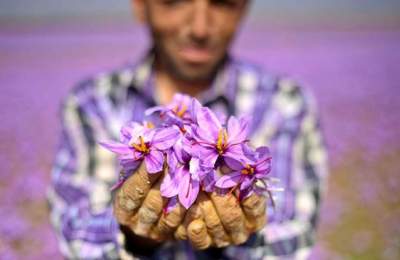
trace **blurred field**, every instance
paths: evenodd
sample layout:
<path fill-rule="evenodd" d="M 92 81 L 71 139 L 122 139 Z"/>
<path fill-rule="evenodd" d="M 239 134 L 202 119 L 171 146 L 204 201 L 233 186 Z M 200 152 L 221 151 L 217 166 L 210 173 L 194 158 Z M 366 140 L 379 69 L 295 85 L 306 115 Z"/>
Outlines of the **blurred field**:
<path fill-rule="evenodd" d="M 400 259 L 400 180 L 398 176 L 400 169 L 400 123 L 398 114 L 400 110 L 400 30 L 350 31 L 264 30 L 260 26 L 244 29 L 233 50 L 240 56 L 263 65 L 268 70 L 293 76 L 313 89 L 319 104 L 332 164 L 329 189 L 322 211 L 318 245 L 313 255 L 315 259 Z M 60 102 L 74 83 L 91 74 L 111 69 L 135 58 L 147 47 L 144 30 L 131 24 L 121 25 L 74 25 L 37 23 L 33 24 L 5 25 L 0 28 L 0 79 L 1 85 L 0 108 L 0 148 L 2 152 L 0 162 L 0 259 L 42 259 L 46 257 L 59 258 L 56 241 L 49 224 L 45 198 L 45 190 L 50 178 L 49 172 L 59 130 L 57 112 Z"/>

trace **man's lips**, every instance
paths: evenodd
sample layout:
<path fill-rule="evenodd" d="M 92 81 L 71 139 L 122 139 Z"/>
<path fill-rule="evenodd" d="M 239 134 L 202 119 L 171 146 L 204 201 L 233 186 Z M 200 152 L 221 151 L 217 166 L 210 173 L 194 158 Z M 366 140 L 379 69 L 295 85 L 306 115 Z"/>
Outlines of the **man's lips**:
<path fill-rule="evenodd" d="M 212 53 L 209 49 L 205 48 L 191 47 L 184 47 L 179 50 L 179 54 L 185 62 L 192 63 L 200 64 L 209 62 L 212 58 Z"/>

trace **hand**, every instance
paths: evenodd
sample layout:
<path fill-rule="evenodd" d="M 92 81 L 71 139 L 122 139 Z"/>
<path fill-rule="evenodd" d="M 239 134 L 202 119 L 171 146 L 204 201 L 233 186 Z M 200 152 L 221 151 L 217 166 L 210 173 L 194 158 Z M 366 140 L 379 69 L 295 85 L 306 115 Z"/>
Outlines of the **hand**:
<path fill-rule="evenodd" d="M 116 193 L 114 204 L 114 213 L 118 222 L 122 225 L 128 227 L 131 231 L 137 235 L 157 241 L 163 241 L 173 236 L 173 232 L 182 222 L 186 212 L 185 208 L 180 204 L 167 214 L 163 214 L 163 209 L 167 201 L 163 199 L 160 193 L 160 186 L 162 179 L 163 172 L 155 174 L 148 174 L 144 163 L 142 163 L 135 173 L 130 176 Z"/>
<path fill-rule="evenodd" d="M 214 193 L 208 194 L 201 192 L 195 204 L 189 209 L 184 220 L 183 224 L 179 226 L 175 233 L 175 238 L 184 240 L 188 239 L 194 248 L 199 249 L 205 249 L 211 246 L 220 247 L 225 247 L 232 244 L 237 245 L 245 242 L 248 238 L 250 234 L 259 230 L 266 224 L 266 217 L 265 213 L 266 207 L 266 202 L 265 197 L 253 194 L 239 203 L 236 196 L 232 194 L 220 195 Z"/>
<path fill-rule="evenodd" d="M 175 238 L 183 240 L 189 239 L 194 248 L 203 249 L 213 246 L 224 247 L 233 244 L 237 245 L 246 241 L 251 233 L 261 229 L 266 223 L 265 211 L 265 198 L 254 194 L 244 200 L 239 204 L 237 197 L 232 194 L 220 195 L 215 193 L 207 194 L 201 191 L 195 204 L 186 212 L 185 208 L 179 204 L 167 214 L 162 213 L 166 200 L 161 197 L 160 188 L 163 173 L 148 174 L 143 163 L 138 170 L 128 178 L 116 194 L 114 205 L 114 211 L 117 221 L 122 225 L 127 227 L 137 235 L 157 241 L 164 241 L 170 238 L 175 232 Z"/>

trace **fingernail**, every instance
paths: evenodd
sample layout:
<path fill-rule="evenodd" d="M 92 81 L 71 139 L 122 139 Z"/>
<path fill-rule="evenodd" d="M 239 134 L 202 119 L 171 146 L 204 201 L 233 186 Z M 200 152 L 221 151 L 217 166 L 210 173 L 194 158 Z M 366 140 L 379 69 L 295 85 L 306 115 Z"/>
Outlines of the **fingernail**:
<path fill-rule="evenodd" d="M 234 232 L 236 233 L 232 233 L 231 236 L 234 244 L 237 245 L 241 244 L 247 241 L 248 237 L 248 235 L 246 233 L 242 232 Z"/>
<path fill-rule="evenodd" d="M 126 199 L 125 202 L 125 208 L 129 211 L 133 211 L 137 206 L 137 205 L 134 201 L 130 199 Z"/>
<path fill-rule="evenodd" d="M 151 226 L 152 225 L 145 224 L 141 222 L 138 222 L 136 226 L 133 231 L 134 231 L 135 234 L 140 235 L 146 237 L 149 233 Z"/>
<path fill-rule="evenodd" d="M 218 239 L 218 240 L 216 239 L 214 240 L 217 247 L 219 248 L 228 246 L 230 243 L 228 240 L 222 240 Z"/>

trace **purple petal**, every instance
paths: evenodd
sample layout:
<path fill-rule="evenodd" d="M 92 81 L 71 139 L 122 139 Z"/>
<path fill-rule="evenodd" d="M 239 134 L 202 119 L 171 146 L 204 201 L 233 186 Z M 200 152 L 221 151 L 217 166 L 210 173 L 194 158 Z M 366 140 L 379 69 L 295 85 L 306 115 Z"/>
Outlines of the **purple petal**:
<path fill-rule="evenodd" d="M 120 179 L 122 180 L 118 180 L 110 189 L 110 191 L 115 191 L 115 190 L 120 188 L 123 184 L 125 181 L 125 179 Z"/>
<path fill-rule="evenodd" d="M 251 187 L 245 190 L 241 190 L 239 196 L 239 200 L 241 201 L 246 198 L 250 196 L 252 193 L 253 195 L 253 188 Z"/>
<path fill-rule="evenodd" d="M 152 128 L 154 129 L 144 128 L 143 133 L 143 138 L 145 143 L 150 143 L 153 139 L 154 136 L 156 132 L 156 129 Z"/>
<path fill-rule="evenodd" d="M 169 128 L 165 128 L 160 130 L 155 133 L 152 142 L 152 146 L 153 146 L 157 149 L 161 150 L 165 150 L 171 147 L 176 143 L 180 136 L 180 132 L 176 128 L 170 127 Z"/>
<path fill-rule="evenodd" d="M 133 128 L 127 125 L 125 126 L 123 126 L 120 131 L 120 141 L 124 143 L 130 142 L 129 141 L 132 137 L 131 132 L 132 134 Z"/>
<path fill-rule="evenodd" d="M 217 179 L 216 177 L 216 173 L 214 169 L 212 171 L 207 173 L 202 179 L 203 179 L 203 187 L 206 192 L 213 192 L 214 190 L 215 184 Z"/>
<path fill-rule="evenodd" d="M 185 125 L 185 128 L 186 132 L 184 136 L 190 141 L 194 139 L 194 131 L 193 129 L 197 127 L 195 124 L 187 124 L 189 125 Z"/>
<path fill-rule="evenodd" d="M 233 170 L 235 171 L 239 171 L 243 169 L 244 167 L 243 165 L 239 160 L 228 157 L 224 157 L 224 160 L 228 167 Z"/>
<path fill-rule="evenodd" d="M 200 188 L 199 182 L 191 179 L 189 172 L 186 173 L 188 174 L 184 174 L 181 179 L 179 190 L 179 195 L 178 195 L 180 203 L 187 209 L 191 208 L 190 207 L 195 201 L 199 192 L 199 186 Z"/>
<path fill-rule="evenodd" d="M 177 196 L 170 198 L 167 204 L 164 209 L 164 213 L 167 214 L 169 213 L 177 206 L 178 200 Z"/>
<path fill-rule="evenodd" d="M 241 172 L 237 171 L 238 172 L 232 172 L 234 173 L 224 175 L 217 180 L 215 184 L 215 186 L 219 187 L 220 188 L 229 188 L 237 185 L 241 180 L 242 176 Z"/>
<path fill-rule="evenodd" d="M 192 179 L 199 181 L 200 162 L 201 161 L 197 158 L 192 158 L 189 163 L 189 172 L 191 173 L 192 177 Z"/>
<path fill-rule="evenodd" d="M 250 146 L 246 144 L 242 144 L 241 146 L 244 156 L 251 160 L 255 162 L 256 161 L 258 157 L 257 158 L 258 153 L 253 151 L 253 150 Z"/>
<path fill-rule="evenodd" d="M 251 177 L 247 176 L 245 177 L 244 177 L 242 181 L 240 186 L 240 190 L 244 190 L 248 188 L 253 184 L 254 178 L 255 177 Z"/>
<path fill-rule="evenodd" d="M 174 149 L 173 151 L 172 149 L 167 152 L 167 162 L 169 170 L 174 171 L 176 170 L 178 163 L 178 159 L 177 161 L 176 155 L 174 151 Z"/>
<path fill-rule="evenodd" d="M 242 117 L 239 121 L 236 117 L 232 116 L 231 116 L 228 121 L 227 129 L 228 133 L 228 142 L 231 143 L 236 143 L 243 142 L 247 138 L 249 126 L 249 122 L 247 119 L 243 118 Z"/>
<path fill-rule="evenodd" d="M 183 163 L 181 164 L 185 163 L 183 156 L 184 151 L 183 150 L 183 146 L 182 139 L 179 139 L 174 145 L 172 150 L 173 150 L 175 156 L 178 162 Z"/>
<path fill-rule="evenodd" d="M 269 148 L 264 146 L 265 147 L 261 147 L 257 148 L 256 153 L 257 151 L 258 159 L 256 163 L 255 162 L 256 170 L 256 171 L 260 172 L 264 172 L 269 173 L 271 168 L 271 154 Z"/>
<path fill-rule="evenodd" d="M 189 154 L 185 149 L 182 149 L 182 163 L 188 163 L 190 160 L 192 156 L 190 152 Z"/>
<path fill-rule="evenodd" d="M 161 184 L 160 189 L 161 195 L 164 197 L 170 198 L 175 196 L 178 195 L 179 189 L 180 177 L 181 179 L 183 167 L 179 167 L 174 171 L 168 171 L 168 172 L 165 176 Z"/>
<path fill-rule="evenodd" d="M 138 161 L 142 159 L 143 157 L 143 153 L 135 150 L 134 150 L 129 153 L 120 155 L 118 157 L 120 161 L 128 160 L 133 161 Z"/>
<path fill-rule="evenodd" d="M 221 111 L 216 111 L 215 114 L 219 121 L 220 122 L 223 124 L 225 124 L 226 123 L 227 117 L 225 113 Z"/>
<path fill-rule="evenodd" d="M 182 111 L 180 110 L 185 109 L 185 111 L 183 115 L 185 118 L 185 114 L 188 114 L 188 110 L 186 109 L 190 109 L 191 103 L 191 97 L 187 95 L 177 94 L 175 94 L 173 98 L 173 102 L 168 107 L 172 109 L 177 109 L 177 111 Z"/>
<path fill-rule="evenodd" d="M 191 117 L 194 122 L 197 122 L 197 116 L 199 112 L 202 107 L 202 106 L 197 99 L 193 98 L 192 98 L 190 106 Z"/>
<path fill-rule="evenodd" d="M 133 122 L 128 126 L 132 128 L 132 130 L 130 134 L 131 136 L 130 142 L 136 142 L 139 137 L 140 136 L 144 137 L 146 130 L 144 126 L 143 125 L 136 122 Z"/>
<path fill-rule="evenodd" d="M 227 148 L 223 155 L 225 157 L 230 157 L 239 160 L 244 160 L 246 159 L 243 152 L 242 145 L 238 144 L 240 145 L 232 145 Z"/>
<path fill-rule="evenodd" d="M 175 125 L 179 127 L 180 128 L 184 127 L 183 121 L 182 118 L 179 117 L 174 114 L 173 112 L 169 111 L 164 114 L 165 119 L 164 120 L 165 125 L 170 127 Z"/>
<path fill-rule="evenodd" d="M 216 162 L 219 156 L 219 154 L 213 149 L 206 149 L 202 148 L 204 149 L 199 149 L 199 153 L 196 154 L 198 155 L 197 157 L 201 159 L 201 162 L 202 166 L 209 168 L 214 168 Z"/>
<path fill-rule="evenodd" d="M 202 107 L 199 112 L 198 110 L 197 117 L 197 122 L 199 126 L 201 131 L 197 132 L 205 136 L 199 136 L 204 138 L 207 140 L 211 139 L 215 141 L 218 137 L 219 132 L 222 127 L 221 123 L 220 122 L 216 116 L 210 109 L 206 107 Z"/>
<path fill-rule="evenodd" d="M 173 108 L 177 106 L 180 108 L 183 106 L 186 106 L 188 108 L 191 104 L 190 105 L 192 98 L 188 95 L 186 95 L 178 93 L 174 95 L 171 104 L 168 105 L 168 107 Z"/>
<path fill-rule="evenodd" d="M 192 143 L 187 136 L 186 134 L 185 136 L 183 136 L 181 140 L 182 140 L 182 148 L 186 154 L 187 154 L 191 155 L 192 153 L 192 145 L 193 147 Z"/>
<path fill-rule="evenodd" d="M 126 172 L 135 171 L 137 169 L 141 162 L 141 160 L 123 159 L 121 159 L 120 162 L 120 164 Z"/>
<path fill-rule="evenodd" d="M 154 150 L 151 150 L 149 154 L 146 155 L 144 160 L 145 162 L 146 168 L 148 173 L 151 174 L 157 173 L 161 171 L 162 171 L 163 167 L 164 157 L 162 152 Z"/>
<path fill-rule="evenodd" d="M 271 153 L 269 148 L 266 146 L 261 146 L 256 149 L 256 153 L 258 154 L 258 159 L 259 157 L 262 161 L 265 158 L 271 157 Z"/>
<path fill-rule="evenodd" d="M 214 136 L 207 128 L 207 126 L 205 126 L 205 128 L 198 126 L 193 126 L 192 129 L 192 137 L 202 145 L 204 145 L 209 144 L 207 145 L 212 146 L 216 143 L 217 137 Z"/>
<path fill-rule="evenodd" d="M 127 146 L 126 144 L 116 143 L 118 142 L 114 142 L 110 141 L 112 142 L 100 142 L 100 145 L 109 150 L 115 153 L 120 154 L 125 154 L 132 153 L 132 149 Z"/>
<path fill-rule="evenodd" d="M 259 180 L 263 179 L 267 177 L 269 172 L 265 171 L 263 172 L 259 172 L 255 174 L 254 173 L 255 178 L 259 179 Z"/>
<path fill-rule="evenodd" d="M 156 107 L 152 107 L 146 110 L 145 111 L 145 115 L 147 116 L 152 114 L 156 112 L 161 112 L 166 110 L 166 108 L 162 106 L 154 106 Z"/>
<path fill-rule="evenodd" d="M 264 176 L 271 172 L 271 160 L 269 159 L 262 161 L 254 167 L 257 173 L 256 175 L 261 174 Z"/>
<path fill-rule="evenodd" d="M 179 105 L 184 99 L 185 95 L 184 95 L 180 93 L 176 93 L 175 95 L 174 93 L 171 104 L 168 104 L 172 106 Z"/>

